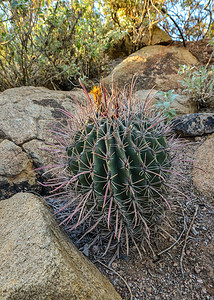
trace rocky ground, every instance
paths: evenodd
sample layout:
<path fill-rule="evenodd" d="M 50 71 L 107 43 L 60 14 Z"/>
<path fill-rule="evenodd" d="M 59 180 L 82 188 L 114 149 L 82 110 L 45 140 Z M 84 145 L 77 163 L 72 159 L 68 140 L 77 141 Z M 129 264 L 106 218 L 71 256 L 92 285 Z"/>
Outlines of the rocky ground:
<path fill-rule="evenodd" d="M 149 299 L 153 300 L 166 299 L 186 300 L 187 299 L 206 299 L 213 300 L 214 292 L 213 267 L 214 254 L 213 235 L 213 216 L 214 210 L 213 206 L 214 202 L 212 197 L 206 197 L 200 194 L 194 186 L 192 180 L 192 167 L 190 162 L 183 162 L 179 167 L 179 173 L 185 176 L 187 180 L 180 178 L 180 190 L 192 200 L 190 201 L 175 191 L 171 190 L 169 192 L 168 199 L 171 205 L 171 211 L 168 210 L 165 217 L 159 226 L 155 234 L 155 238 L 152 244 L 155 256 L 145 247 L 146 251 L 141 259 L 135 250 L 136 249 L 132 249 L 130 257 L 123 256 L 113 261 L 111 265 L 107 264 L 113 255 L 113 252 L 105 259 L 99 257 L 99 247 L 95 244 L 89 251 L 85 251 L 85 245 L 89 244 L 91 239 L 85 239 L 81 244 L 75 243 L 96 265 L 109 279 L 123 299 L 130 299 L 134 300 Z M 194 153 L 206 137 L 187 140 L 190 144 L 179 149 L 175 155 L 181 160 L 190 160 L 194 157 Z M 75 234 L 68 232 L 73 241 L 76 241 Z M 175 180 L 174 175 L 171 175 L 171 181 Z"/>

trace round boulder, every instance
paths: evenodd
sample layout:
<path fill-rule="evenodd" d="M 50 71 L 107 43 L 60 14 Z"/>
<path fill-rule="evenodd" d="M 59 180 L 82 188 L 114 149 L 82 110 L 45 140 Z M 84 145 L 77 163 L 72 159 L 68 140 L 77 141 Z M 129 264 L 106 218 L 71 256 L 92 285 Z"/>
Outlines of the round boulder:
<path fill-rule="evenodd" d="M 172 46 L 155 45 L 145 47 L 134 53 L 125 59 L 119 64 L 115 68 L 110 75 L 105 78 L 105 83 L 108 88 L 111 88 L 112 83 L 112 79 L 113 79 L 115 87 L 117 86 L 122 90 L 126 84 L 130 84 L 134 75 L 136 76 L 135 90 L 150 89 L 155 86 L 156 89 L 164 91 L 180 88 L 182 87 L 181 82 L 182 76 L 178 74 L 179 65 L 194 65 L 198 64 L 198 60 L 186 49 Z"/>

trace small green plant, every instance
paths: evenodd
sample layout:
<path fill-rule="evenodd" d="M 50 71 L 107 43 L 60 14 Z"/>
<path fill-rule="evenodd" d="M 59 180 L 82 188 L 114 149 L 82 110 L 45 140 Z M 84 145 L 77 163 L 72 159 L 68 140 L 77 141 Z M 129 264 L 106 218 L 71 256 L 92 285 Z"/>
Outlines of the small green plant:
<path fill-rule="evenodd" d="M 116 249 L 117 255 L 120 249 L 125 247 L 128 256 L 130 244 L 134 245 L 140 254 L 143 241 L 149 243 L 151 230 L 166 208 L 170 206 L 165 196 L 165 192 L 170 185 L 166 182 L 171 169 L 172 158 L 170 157 L 169 150 L 173 142 L 169 145 L 167 136 L 169 127 L 164 124 L 163 114 L 155 112 L 154 108 L 149 105 L 150 101 L 143 103 L 133 98 L 130 93 L 120 92 L 113 90 L 110 96 L 104 88 L 95 87 L 89 95 L 83 85 L 89 104 L 86 108 L 80 107 L 80 113 L 74 116 L 67 112 L 63 111 L 71 120 L 71 124 L 63 130 L 59 129 L 59 146 L 57 150 L 63 158 L 63 165 L 58 177 L 48 181 L 44 186 L 53 186 L 56 194 L 49 197 L 52 201 L 55 197 L 61 203 L 65 203 L 64 207 L 59 209 L 59 213 L 64 211 L 62 223 L 72 230 L 84 225 L 84 232 L 81 239 L 89 233 L 94 233 L 96 238 L 105 246 L 104 256 L 110 249 Z M 76 196 L 71 196 L 71 189 L 75 191 Z"/>
<path fill-rule="evenodd" d="M 185 91 L 186 91 L 191 95 L 192 99 L 196 102 L 198 109 L 202 108 L 207 107 L 209 101 L 214 95 L 214 66 L 197 66 L 189 67 L 191 66 L 181 65 L 180 68 L 179 73 L 184 75 L 184 78 L 182 82 L 183 86 L 186 87 Z"/>
<path fill-rule="evenodd" d="M 159 110 L 163 111 L 164 115 L 165 116 L 167 121 L 169 121 L 176 117 L 176 113 L 175 109 L 172 109 L 171 106 L 174 101 L 175 101 L 177 94 L 174 94 L 174 90 L 170 90 L 166 92 L 160 91 L 157 94 L 157 96 L 161 96 L 161 98 L 155 105 L 155 107 Z"/>

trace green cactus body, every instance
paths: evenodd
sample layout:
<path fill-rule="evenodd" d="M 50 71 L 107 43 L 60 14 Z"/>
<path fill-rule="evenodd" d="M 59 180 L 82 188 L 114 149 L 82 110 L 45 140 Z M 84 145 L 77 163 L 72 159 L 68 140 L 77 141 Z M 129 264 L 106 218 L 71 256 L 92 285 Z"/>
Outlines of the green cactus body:
<path fill-rule="evenodd" d="M 112 118 L 98 117 L 96 122 L 90 121 L 79 131 L 73 137 L 71 144 L 67 149 L 68 161 L 68 169 L 71 175 L 77 177 L 77 189 L 83 193 L 93 190 L 93 194 L 96 204 L 95 210 L 99 213 L 103 213 L 103 227 L 106 223 L 109 231 L 114 233 L 117 238 L 121 233 L 120 223 L 129 232 L 135 232 L 139 233 L 142 226 L 149 225 L 152 219 L 154 212 L 154 205 L 158 206 L 162 200 L 160 196 L 163 184 L 167 176 L 167 171 L 170 166 L 170 157 L 168 153 L 166 139 L 162 133 L 148 122 L 139 115 L 135 118 L 131 117 L 128 121 L 123 119 L 111 117 Z M 92 207 L 89 200 L 87 206 Z"/>
<path fill-rule="evenodd" d="M 158 221 L 166 208 L 170 206 L 165 195 L 169 188 L 179 193 L 179 188 L 174 188 L 174 183 L 167 181 L 169 173 L 173 174 L 172 180 L 179 174 L 176 170 L 176 154 L 171 158 L 169 153 L 176 150 L 179 144 L 173 137 L 167 138 L 170 128 L 165 121 L 164 116 L 150 105 L 150 99 L 144 103 L 132 95 L 133 89 L 120 91 L 113 88 L 110 94 L 104 87 L 94 87 L 91 98 L 83 84 L 82 86 L 90 105 L 79 104 L 76 115 L 71 114 L 63 110 L 62 111 L 68 118 L 68 126 L 62 123 L 59 130 L 55 144 L 57 148 L 53 150 L 60 157 L 60 163 L 50 167 L 55 176 L 47 180 L 44 186 L 53 187 L 53 192 L 50 197 L 51 202 L 57 201 L 58 212 L 63 220 L 60 224 L 65 224 L 66 229 L 73 230 L 80 226 L 75 235 L 79 243 L 87 234 L 93 233 L 86 238 L 94 240 L 88 245 L 99 244 L 101 249 L 105 249 L 103 255 L 110 249 L 115 251 L 114 257 L 119 256 L 119 252 L 126 247 L 126 253 L 129 254 L 130 245 L 134 245 L 141 256 L 141 249 L 145 249 L 148 244 L 151 251 L 151 240 L 153 229 L 159 227 Z"/>

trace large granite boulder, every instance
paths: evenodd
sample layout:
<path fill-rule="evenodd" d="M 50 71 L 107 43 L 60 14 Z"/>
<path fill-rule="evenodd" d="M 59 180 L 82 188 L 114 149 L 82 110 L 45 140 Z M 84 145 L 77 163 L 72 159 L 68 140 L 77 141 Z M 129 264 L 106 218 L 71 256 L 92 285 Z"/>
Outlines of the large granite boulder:
<path fill-rule="evenodd" d="M 14 300 L 68 300 L 76 299 L 81 300 L 122 300 L 110 283 L 86 257 L 78 251 L 65 234 L 61 230 L 51 214 L 47 205 L 44 200 L 30 193 L 19 193 L 11 198 L 0 202 L 0 275 L 0 299 L 3 300 L 9 299 Z"/>
<path fill-rule="evenodd" d="M 73 91 L 67 92 L 49 90 L 42 87 L 20 87 L 6 90 L 0 94 L 0 154 L 1 158 L 0 163 L 0 199 L 7 198 L 19 191 L 33 190 L 41 193 L 42 186 L 37 185 L 36 174 L 33 170 L 44 165 L 53 164 L 54 160 L 54 156 L 49 152 L 43 150 L 40 148 L 47 148 L 45 142 L 51 142 L 50 134 L 48 130 L 53 129 L 53 125 L 59 121 L 63 122 L 65 118 L 63 114 L 57 109 L 63 109 L 74 113 L 78 110 L 78 106 L 74 100 L 78 100 L 82 104 L 85 100 L 85 96 L 83 91 L 79 89 Z"/>
<path fill-rule="evenodd" d="M 173 122 L 172 130 L 182 137 L 195 136 L 201 136 L 206 134 L 210 134 L 214 132 L 214 113 L 197 113 L 193 114 L 187 114 L 175 119 Z"/>
<path fill-rule="evenodd" d="M 189 95 L 181 95 L 174 93 L 176 94 L 174 100 L 171 105 L 169 109 L 173 109 L 176 111 L 176 115 L 179 116 L 185 114 L 191 114 L 196 112 L 197 111 L 197 107 L 195 102 L 193 101 Z M 134 94 L 134 98 L 135 97 L 141 101 L 145 101 L 148 97 L 152 99 L 150 104 L 155 104 L 158 102 L 162 102 L 167 101 L 163 96 L 158 93 L 158 90 L 153 89 L 152 91 L 150 90 L 139 90 Z"/>
<path fill-rule="evenodd" d="M 194 166 L 197 168 L 193 168 L 193 181 L 197 189 L 205 195 L 210 196 L 212 199 L 214 196 L 214 134 L 211 134 L 205 141 L 201 146 L 199 146 L 195 153 L 195 157 Z"/>
<path fill-rule="evenodd" d="M 153 25 L 152 28 L 147 28 L 142 32 L 141 36 L 139 35 L 137 42 L 138 47 L 143 47 L 151 45 L 157 45 L 159 44 L 166 45 L 172 42 L 172 40 L 170 36 L 164 30 L 160 29 L 157 25 Z M 107 49 L 106 52 L 109 58 L 114 59 L 112 60 L 117 59 L 120 57 L 129 56 L 132 52 L 136 51 L 136 46 L 131 37 L 133 33 L 130 30 L 129 34 L 121 38 Z"/>
<path fill-rule="evenodd" d="M 147 45 L 145 46 L 158 45 L 164 45 L 168 44 L 172 42 L 172 40 L 168 33 L 166 32 L 156 25 L 152 25 L 154 26 L 149 30 L 148 29 L 144 32 L 142 37 L 141 39 L 141 43 Z"/>
<path fill-rule="evenodd" d="M 57 118 L 62 118 L 62 113 L 56 110 L 59 109 L 64 109 L 70 111 L 76 111 L 77 107 L 74 98 L 82 103 L 85 98 L 83 91 L 79 89 L 75 91 L 66 92 L 49 90 L 49 89 L 41 87 L 30 87 L 23 87 L 10 89 L 6 90 L 0 94 L 0 104 L 1 108 L 0 113 L 0 138 L 7 138 L 16 144 L 21 145 L 34 139 L 42 141 L 46 140 L 47 136 L 47 129 L 50 128 L 50 124 Z"/>
<path fill-rule="evenodd" d="M 115 69 L 105 79 L 105 84 L 110 90 L 111 86 L 112 78 L 113 76 L 114 85 L 119 87 L 123 89 L 126 84 L 130 84 L 134 75 L 135 75 L 137 79 L 135 86 L 135 90 L 150 89 L 155 86 L 155 88 L 159 90 L 166 91 L 173 89 L 181 88 L 182 86 L 181 82 L 182 76 L 178 74 L 179 65 L 185 64 L 188 65 L 194 65 L 198 64 L 198 60 L 187 50 L 183 48 L 179 48 L 172 46 L 155 45 L 153 46 L 147 46 L 132 54 L 115 67 Z"/>

